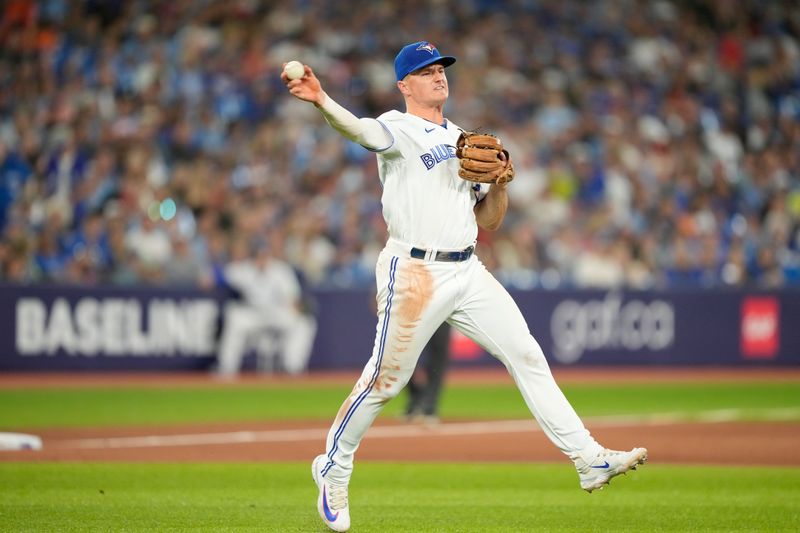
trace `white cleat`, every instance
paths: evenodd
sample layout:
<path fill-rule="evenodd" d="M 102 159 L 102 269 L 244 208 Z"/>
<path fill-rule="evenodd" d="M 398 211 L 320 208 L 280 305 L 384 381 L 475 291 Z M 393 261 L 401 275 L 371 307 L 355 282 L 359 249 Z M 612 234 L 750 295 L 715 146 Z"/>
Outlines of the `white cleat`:
<path fill-rule="evenodd" d="M 581 487 L 588 492 L 598 489 L 602 489 L 605 484 L 609 484 L 612 478 L 627 471 L 636 469 L 638 465 L 646 463 L 648 451 L 644 448 L 635 448 L 628 452 L 603 449 L 589 464 L 581 459 L 574 460 L 578 471 Z"/>
<path fill-rule="evenodd" d="M 327 527 L 334 531 L 341 532 L 349 531 L 350 521 L 348 499 L 348 486 L 333 484 L 327 481 L 322 475 L 322 471 L 329 461 L 326 455 L 318 455 L 312 463 L 312 476 L 319 490 L 317 505 L 318 513 Z"/>

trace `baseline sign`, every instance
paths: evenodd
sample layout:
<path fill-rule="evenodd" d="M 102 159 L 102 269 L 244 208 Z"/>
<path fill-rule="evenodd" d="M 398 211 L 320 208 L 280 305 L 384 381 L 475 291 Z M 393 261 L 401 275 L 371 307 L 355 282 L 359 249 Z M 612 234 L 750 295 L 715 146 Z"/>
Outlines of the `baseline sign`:
<path fill-rule="evenodd" d="M 160 370 L 197 368 L 207 366 L 216 356 L 216 339 L 222 306 L 220 297 L 192 290 L 110 289 L 102 290 L 61 287 L 41 288 L 1 288 L 0 320 L 6 325 L 0 343 L 0 369 L 29 370 L 57 369 L 70 370 L 156 369 Z"/>

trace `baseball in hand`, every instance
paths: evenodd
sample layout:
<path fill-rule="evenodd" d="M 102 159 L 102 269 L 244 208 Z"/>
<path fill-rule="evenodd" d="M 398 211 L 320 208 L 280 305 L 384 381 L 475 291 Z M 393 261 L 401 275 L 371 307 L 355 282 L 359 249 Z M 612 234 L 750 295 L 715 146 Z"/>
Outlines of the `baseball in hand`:
<path fill-rule="evenodd" d="M 289 79 L 293 80 L 301 78 L 305 73 L 304 65 L 298 61 L 292 60 L 285 64 L 284 71 Z"/>

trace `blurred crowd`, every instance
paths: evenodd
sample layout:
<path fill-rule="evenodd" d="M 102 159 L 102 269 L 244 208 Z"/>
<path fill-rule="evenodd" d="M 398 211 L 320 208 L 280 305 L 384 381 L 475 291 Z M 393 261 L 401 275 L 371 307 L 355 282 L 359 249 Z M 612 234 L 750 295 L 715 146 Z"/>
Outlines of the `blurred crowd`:
<path fill-rule="evenodd" d="M 421 0 L 295 1 L 145 0 L 6 0 L 1 6 L 0 43 L 0 281 L 21 283 L 182 284 L 214 287 L 236 240 L 267 241 L 274 255 L 290 263 L 309 287 L 371 286 L 375 259 L 386 238 L 374 155 L 336 135 L 313 107 L 291 98 L 279 78 L 282 63 L 294 58 L 311 65 L 332 97 L 361 117 L 403 106 L 393 78 L 393 56 L 406 43 L 426 38 L 459 61 L 447 71 L 452 93 L 445 114 L 460 126 L 496 132 L 514 157 L 517 177 L 510 187 L 511 207 L 501 231 L 479 234 L 479 256 L 503 283 L 513 288 L 612 287 L 648 288 L 775 287 L 800 286 L 800 5 L 796 1 L 714 0 L 691 2 L 660 0 Z"/>

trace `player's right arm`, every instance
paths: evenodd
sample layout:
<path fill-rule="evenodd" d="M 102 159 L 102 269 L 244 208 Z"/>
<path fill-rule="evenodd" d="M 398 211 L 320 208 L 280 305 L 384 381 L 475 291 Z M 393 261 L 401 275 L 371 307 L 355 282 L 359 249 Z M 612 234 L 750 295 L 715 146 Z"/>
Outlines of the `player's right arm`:
<path fill-rule="evenodd" d="M 293 96 L 312 103 L 318 108 L 330 125 L 346 138 L 374 151 L 384 150 L 394 142 L 391 135 L 380 122 L 372 118 L 359 118 L 336 102 L 324 92 L 319 81 L 309 66 L 304 65 L 305 74 L 301 79 L 289 80 L 285 73 L 281 73 L 281 78 Z"/>

